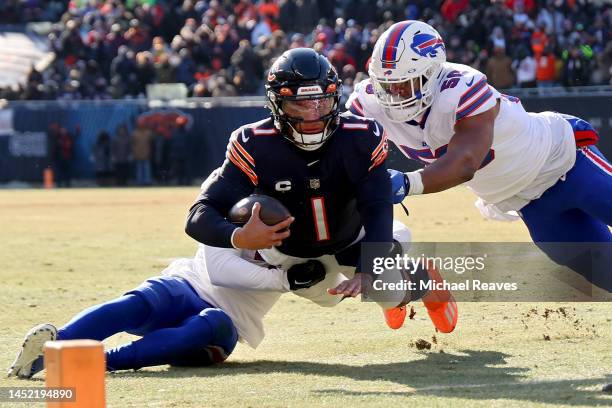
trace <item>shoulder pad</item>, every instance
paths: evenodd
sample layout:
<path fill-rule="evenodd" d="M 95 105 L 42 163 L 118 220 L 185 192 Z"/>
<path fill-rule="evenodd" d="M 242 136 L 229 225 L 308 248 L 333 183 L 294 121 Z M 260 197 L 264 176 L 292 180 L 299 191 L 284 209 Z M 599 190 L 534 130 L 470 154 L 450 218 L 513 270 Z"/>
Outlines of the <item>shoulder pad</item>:
<path fill-rule="evenodd" d="M 369 122 L 373 120 L 372 118 L 365 117 L 358 115 L 353 114 L 351 111 L 345 111 L 338 116 L 341 124 L 347 122 L 353 122 L 358 123 Z"/>
<path fill-rule="evenodd" d="M 485 75 L 477 70 L 467 66 L 459 64 L 448 64 L 449 66 L 443 72 L 441 77 L 438 81 L 438 85 L 439 89 L 437 99 L 438 108 L 445 113 L 455 113 L 455 121 L 458 121 L 466 117 L 478 114 L 490 109 L 494 106 L 499 93 L 487 83 L 487 79 Z"/>
<path fill-rule="evenodd" d="M 252 132 L 254 136 L 263 135 L 274 135 L 279 134 L 278 129 L 274 125 L 272 118 L 268 118 L 254 123 L 251 126 Z"/>
<path fill-rule="evenodd" d="M 379 109 L 370 79 L 366 79 L 356 84 L 352 93 L 344 106 L 355 115 L 366 117 L 375 117 L 378 109 Z"/>
<path fill-rule="evenodd" d="M 388 154 L 388 144 L 386 131 L 377 121 L 371 118 L 365 118 L 356 116 L 347 112 L 340 116 L 341 120 L 339 126 L 345 136 L 352 141 L 352 145 L 356 148 L 356 151 L 359 156 L 367 156 L 370 161 L 369 171 L 384 162 Z M 366 159 L 364 157 L 360 160 Z"/>
<path fill-rule="evenodd" d="M 255 131 L 261 127 L 256 125 L 264 121 L 251 124 L 244 125 L 232 132 L 227 148 L 226 154 L 226 158 L 240 170 L 245 173 L 254 185 L 258 185 L 258 178 L 256 172 L 255 173 L 256 163 L 254 157 L 254 148 L 252 140 L 254 139 Z"/>
<path fill-rule="evenodd" d="M 243 125 L 232 132 L 230 139 L 230 141 L 236 141 L 246 146 L 251 143 L 251 136 L 270 135 L 275 135 L 279 133 L 277 129 L 274 127 L 273 122 L 271 118 L 266 119 L 252 123 Z"/>
<path fill-rule="evenodd" d="M 372 129 L 372 123 L 375 122 L 374 119 L 361 116 L 353 114 L 351 111 L 346 111 L 339 115 L 339 128 L 345 130 L 360 130 L 367 131 Z"/>

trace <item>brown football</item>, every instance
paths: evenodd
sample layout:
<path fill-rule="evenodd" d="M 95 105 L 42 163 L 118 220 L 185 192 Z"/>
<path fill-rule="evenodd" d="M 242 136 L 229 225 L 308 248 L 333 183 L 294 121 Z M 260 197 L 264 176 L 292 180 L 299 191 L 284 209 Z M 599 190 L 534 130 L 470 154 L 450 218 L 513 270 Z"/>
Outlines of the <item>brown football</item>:
<path fill-rule="evenodd" d="M 230 210 L 227 217 L 230 222 L 239 225 L 245 224 L 250 218 L 253 206 L 257 202 L 261 203 L 260 218 L 266 225 L 274 225 L 282 221 L 291 216 L 289 210 L 277 199 L 266 195 L 256 194 L 252 194 L 236 203 Z"/>

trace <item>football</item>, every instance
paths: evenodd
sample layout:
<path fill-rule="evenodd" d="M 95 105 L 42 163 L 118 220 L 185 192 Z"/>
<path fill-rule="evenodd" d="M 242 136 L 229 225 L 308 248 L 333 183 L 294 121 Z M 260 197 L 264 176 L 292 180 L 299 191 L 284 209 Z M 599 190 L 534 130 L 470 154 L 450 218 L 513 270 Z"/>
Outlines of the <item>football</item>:
<path fill-rule="evenodd" d="M 262 221 L 267 225 L 274 225 L 282 221 L 291 216 L 289 210 L 278 200 L 270 196 L 258 194 L 252 194 L 236 203 L 230 210 L 227 217 L 229 221 L 237 225 L 242 225 L 249 221 L 254 204 L 258 202 L 261 204 L 260 217 Z"/>

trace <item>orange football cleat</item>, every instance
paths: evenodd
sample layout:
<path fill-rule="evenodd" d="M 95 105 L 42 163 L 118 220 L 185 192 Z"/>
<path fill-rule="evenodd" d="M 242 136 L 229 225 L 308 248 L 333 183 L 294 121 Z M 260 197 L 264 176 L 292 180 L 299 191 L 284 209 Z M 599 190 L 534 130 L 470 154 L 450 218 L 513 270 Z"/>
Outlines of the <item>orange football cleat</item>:
<path fill-rule="evenodd" d="M 458 317 L 458 310 L 457 305 L 450 291 L 446 290 L 430 290 L 422 299 L 424 304 L 427 309 L 430 318 L 437 330 L 443 333 L 450 333 L 456 328 Z M 436 282 L 442 282 L 443 280 L 437 269 L 429 264 L 427 269 L 430 279 Z"/>
<path fill-rule="evenodd" d="M 386 323 L 390 329 L 396 330 L 402 327 L 404 323 L 407 313 L 407 309 L 405 305 L 401 306 L 383 310 L 384 315 Z"/>

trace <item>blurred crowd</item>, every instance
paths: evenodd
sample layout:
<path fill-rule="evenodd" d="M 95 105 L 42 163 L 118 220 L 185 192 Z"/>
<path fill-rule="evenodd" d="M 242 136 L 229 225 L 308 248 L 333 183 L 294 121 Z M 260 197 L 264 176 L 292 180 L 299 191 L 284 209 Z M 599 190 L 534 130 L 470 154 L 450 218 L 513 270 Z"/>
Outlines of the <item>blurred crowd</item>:
<path fill-rule="evenodd" d="M 611 83 L 612 49 L 612 5 L 607 1 L 561 0 L 277 0 L 71 0 L 48 36 L 49 46 L 57 58 L 43 73 L 32 69 L 26 84 L 17 88 L 0 89 L 0 99 L 59 99 L 63 100 L 140 98 L 146 96 L 146 85 L 156 83 L 184 83 L 193 97 L 252 95 L 262 93 L 264 73 L 285 49 L 304 46 L 311 47 L 326 55 L 336 67 L 345 83 L 344 93 L 351 93 L 353 83 L 364 78 L 372 48 L 380 34 L 395 22 L 407 19 L 420 19 L 433 25 L 445 39 L 449 61 L 468 64 L 484 72 L 497 88 L 599 85 Z M 25 0 L 7 2 L 21 8 L 30 3 L 38 6 L 27 10 L 47 10 L 45 5 L 64 2 Z M 35 19 L 45 13 L 31 11 Z"/>
<path fill-rule="evenodd" d="M 165 117 L 163 126 L 158 126 L 159 120 L 140 116 L 133 125 L 121 123 L 111 132 L 103 130 L 98 133 L 90 150 L 89 160 L 93 167 L 96 181 L 99 186 L 119 186 L 136 185 L 140 186 L 159 185 L 189 185 L 191 181 L 189 173 L 188 162 L 190 135 L 189 121 L 185 116 Z M 81 132 L 80 125 L 71 130 L 53 121 L 47 131 L 49 167 L 53 170 L 56 187 L 71 187 L 73 176 L 75 149 Z"/>

